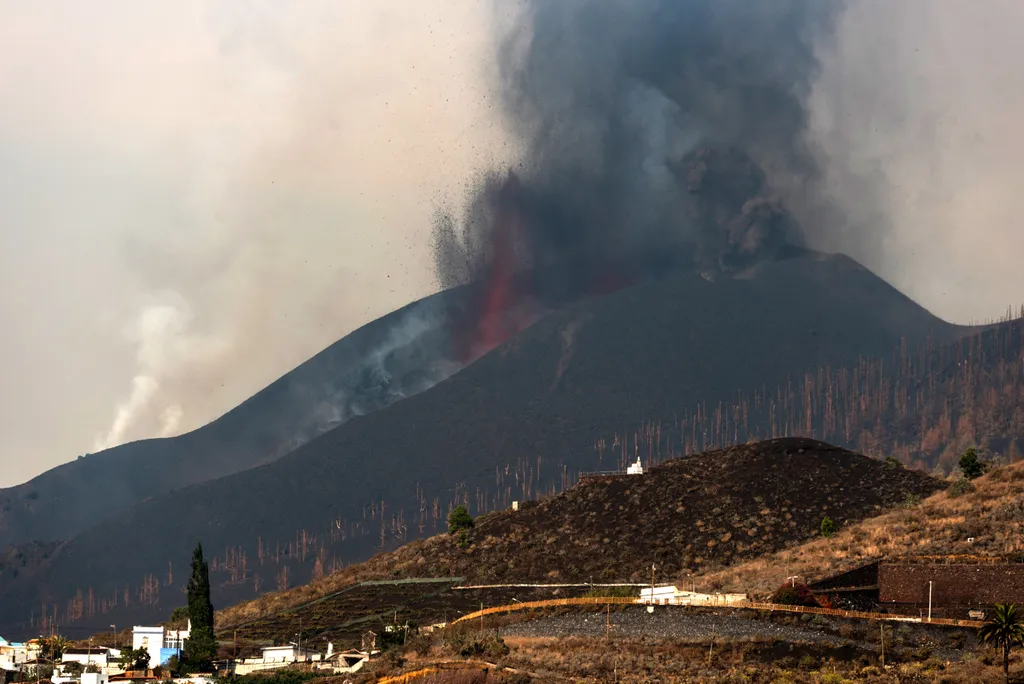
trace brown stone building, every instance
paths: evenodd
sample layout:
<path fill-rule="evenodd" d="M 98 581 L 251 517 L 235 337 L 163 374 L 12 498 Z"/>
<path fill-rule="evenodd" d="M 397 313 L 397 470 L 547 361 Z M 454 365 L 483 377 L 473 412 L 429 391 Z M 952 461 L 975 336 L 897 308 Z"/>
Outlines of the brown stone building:
<path fill-rule="evenodd" d="M 995 603 L 1016 603 L 1024 606 L 1024 563 L 1010 562 L 1004 559 L 960 556 L 943 557 L 919 557 L 890 559 L 865 565 L 847 572 L 818 581 L 810 586 L 815 593 L 828 596 L 833 606 L 864 610 L 872 609 L 884 612 L 914 615 L 927 615 L 931 588 L 932 617 L 968 618 L 971 611 L 988 612 Z"/>

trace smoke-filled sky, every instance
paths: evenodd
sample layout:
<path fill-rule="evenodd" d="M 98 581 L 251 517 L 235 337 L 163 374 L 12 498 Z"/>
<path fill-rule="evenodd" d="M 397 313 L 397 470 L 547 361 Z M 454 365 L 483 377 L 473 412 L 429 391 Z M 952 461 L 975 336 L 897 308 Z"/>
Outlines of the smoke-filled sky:
<path fill-rule="evenodd" d="M 1018 264 L 1024 240 L 1013 202 L 1024 188 L 1024 68 L 1015 40 L 1024 33 L 1024 5 L 1016 1 L 847 0 L 823 28 L 794 11 L 793 36 L 748 30 L 768 12 L 777 27 L 786 27 L 780 8 L 810 7 L 807 2 L 540 0 L 515 4 L 484 0 L 415 3 L 398 0 L 139 3 L 119 0 L 97 3 L 0 1 L 0 315 L 6 323 L 0 345 L 0 486 L 9 485 L 104 444 L 190 429 L 218 415 L 355 327 L 437 288 L 431 253 L 431 221 L 440 198 L 463 199 L 480 172 L 537 153 L 537 124 L 558 120 L 558 111 L 577 112 L 581 101 L 599 110 L 577 124 L 581 146 L 567 151 L 584 160 L 596 131 L 620 92 L 650 103 L 662 96 L 643 86 L 622 90 L 611 79 L 640 69 L 663 94 L 700 93 L 697 113 L 741 128 L 757 118 L 730 99 L 736 83 L 719 88 L 693 65 L 701 40 L 740 62 L 770 47 L 744 40 L 779 40 L 780 51 L 806 46 L 805 76 L 767 71 L 792 67 L 791 59 L 760 65 L 760 78 L 802 85 L 789 94 L 800 108 L 800 129 L 788 133 L 803 156 L 768 169 L 799 217 L 812 246 L 849 252 L 936 313 L 959 322 L 995 317 L 1024 298 L 1024 270 Z M 660 76 L 636 50 L 652 43 L 642 30 L 716 26 L 716 35 L 689 35 Z M 663 116 L 688 116 L 670 106 L 655 118 L 642 140 L 655 152 L 682 144 L 664 136 Z M 718 5 L 718 16 L 687 23 L 687 12 Z M 676 24 L 642 16 L 669 4 Z M 807 160 L 817 169 L 811 178 L 792 171 Z M 554 99 L 548 85 L 579 87 Z M 546 82 L 543 59 L 559 59 Z M 592 158 L 596 176 L 610 159 Z M 533 39 L 561 49 L 528 48 Z M 768 163 L 787 156 L 773 148 Z"/>

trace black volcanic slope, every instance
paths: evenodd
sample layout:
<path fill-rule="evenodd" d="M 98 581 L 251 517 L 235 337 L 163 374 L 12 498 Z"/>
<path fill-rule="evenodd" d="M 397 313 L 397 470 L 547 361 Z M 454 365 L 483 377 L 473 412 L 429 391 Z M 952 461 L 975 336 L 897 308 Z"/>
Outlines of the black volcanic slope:
<path fill-rule="evenodd" d="M 447 320 L 454 307 L 464 306 L 465 291 L 455 290 L 421 300 L 376 320 L 346 336 L 221 417 L 203 427 L 180 437 L 139 441 L 92 454 L 53 469 L 21 485 L 0 490 L 0 548 L 30 540 L 63 540 L 148 498 L 270 462 L 326 430 L 354 416 L 370 412 L 422 390 L 462 367 L 451 358 Z"/>
<path fill-rule="evenodd" d="M 147 574 L 165 575 L 169 560 L 183 568 L 197 539 L 226 558 L 217 562 L 213 581 L 226 580 L 227 556 L 244 550 L 248 558 L 246 583 L 218 585 L 214 599 L 220 605 L 252 595 L 252 576 L 260 574 L 264 591 L 274 586 L 279 564 L 294 558 L 290 585 L 305 579 L 321 544 L 323 557 L 350 562 L 369 556 L 380 541 L 393 545 L 418 535 L 417 512 L 440 509 L 442 519 L 457 483 L 474 510 L 477 492 L 490 501 L 498 482 L 514 488 L 516 465 L 542 488 L 575 471 L 598 468 L 594 441 L 649 419 L 669 419 L 679 409 L 729 400 L 738 389 L 774 387 L 816 366 L 855 364 L 860 357 L 889 357 L 902 340 L 951 339 L 962 331 L 935 318 L 847 257 L 806 254 L 784 261 L 765 263 L 743 277 L 712 282 L 698 275 L 683 274 L 563 308 L 428 391 L 356 419 L 317 438 L 273 463 L 156 498 L 75 537 L 32 579 L 0 589 L 6 619 L 20 622 L 45 597 L 59 605 L 80 589 L 110 596 L 116 586 L 138 586 Z M 298 559 L 299 529 L 314 535 L 309 552 Z M 113 539 L 131 554 L 105 554 Z M 265 564 L 256 563 L 257 545 L 263 546 Z M 381 530 L 379 507 L 385 501 L 385 529 Z M 421 534 L 437 531 L 431 520 Z M 521 481 L 511 498 L 530 498 L 520 494 Z"/>
<path fill-rule="evenodd" d="M 405 576 L 456 574 L 480 582 L 583 581 L 642 581 L 649 580 L 651 563 L 656 563 L 663 578 L 674 581 L 683 571 L 696 573 L 736 561 L 759 557 L 818 536 L 822 519 L 827 515 L 840 526 L 865 519 L 904 502 L 908 496 L 924 498 L 945 488 L 946 482 L 811 439 L 783 438 L 684 456 L 656 466 L 643 475 L 586 480 L 558 496 L 515 512 L 508 510 L 487 515 L 468 533 L 468 546 L 460 548 L 448 534 L 417 542 L 369 562 Z"/>

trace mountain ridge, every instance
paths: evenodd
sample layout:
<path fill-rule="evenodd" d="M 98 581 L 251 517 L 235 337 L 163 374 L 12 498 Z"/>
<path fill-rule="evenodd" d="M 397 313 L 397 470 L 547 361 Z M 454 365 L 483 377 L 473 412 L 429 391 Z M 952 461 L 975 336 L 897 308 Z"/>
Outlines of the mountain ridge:
<path fill-rule="evenodd" d="M 468 298 L 464 289 L 456 289 L 423 298 L 356 329 L 204 426 L 173 438 L 138 440 L 58 465 L 24 483 L 0 489 L 0 547 L 34 540 L 49 541 L 65 539 L 144 500 L 204 481 L 212 480 L 272 461 L 351 416 L 386 405 L 422 390 L 462 365 L 451 357 L 448 319 Z"/>

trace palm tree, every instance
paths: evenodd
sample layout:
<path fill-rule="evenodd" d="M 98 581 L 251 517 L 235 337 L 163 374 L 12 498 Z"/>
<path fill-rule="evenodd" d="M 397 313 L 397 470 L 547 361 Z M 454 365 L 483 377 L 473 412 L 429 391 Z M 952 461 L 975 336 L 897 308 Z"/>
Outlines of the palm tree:
<path fill-rule="evenodd" d="M 1013 646 L 1024 644 L 1024 620 L 1014 604 L 996 604 L 991 618 L 979 630 L 979 641 L 1003 649 L 1004 682 L 1009 683 L 1009 661 L 1010 651 Z"/>
<path fill-rule="evenodd" d="M 47 659 L 55 661 L 60 660 L 64 652 L 70 646 L 67 638 L 60 634 L 55 634 L 48 638 L 43 638 L 43 656 Z"/>

